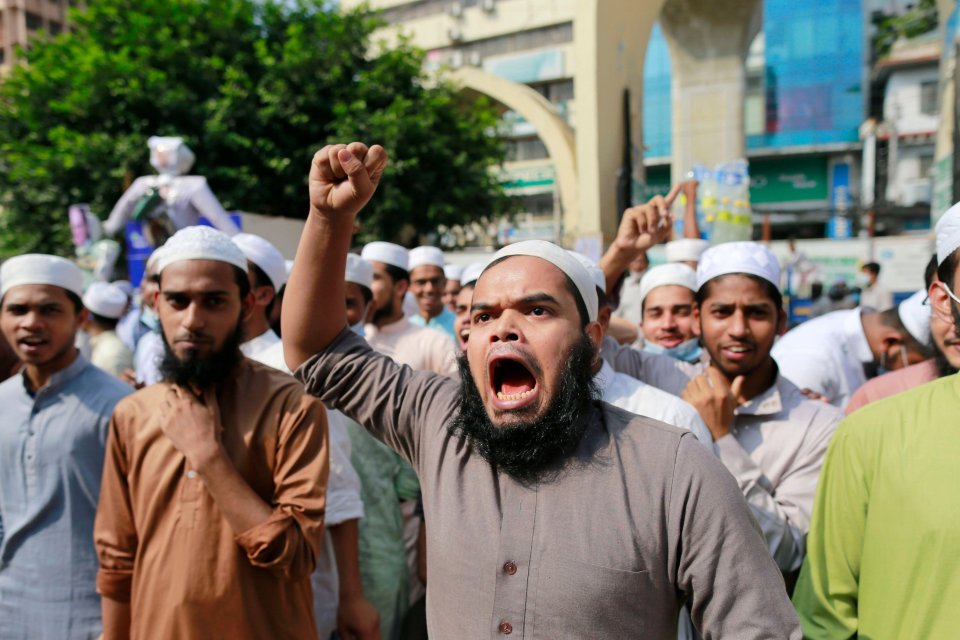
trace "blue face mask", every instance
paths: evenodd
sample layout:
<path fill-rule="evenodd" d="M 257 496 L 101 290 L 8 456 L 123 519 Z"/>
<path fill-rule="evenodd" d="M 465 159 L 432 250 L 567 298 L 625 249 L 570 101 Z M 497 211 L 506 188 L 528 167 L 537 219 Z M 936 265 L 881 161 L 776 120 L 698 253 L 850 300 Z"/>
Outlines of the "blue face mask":
<path fill-rule="evenodd" d="M 693 338 L 671 348 L 667 348 L 652 342 L 645 342 L 643 349 L 650 353 L 669 356 L 675 359 L 690 363 L 695 363 L 701 358 L 702 352 L 702 348 L 699 342 L 699 338 Z"/>
<path fill-rule="evenodd" d="M 354 325 L 350 326 L 350 329 L 358 335 L 362 337 L 365 336 L 364 328 L 364 324 L 362 321 Z"/>
<path fill-rule="evenodd" d="M 149 307 L 144 306 L 141 311 L 140 318 L 140 322 L 142 323 L 152 331 L 156 332 L 160 332 L 160 324 L 159 317 L 155 311 Z"/>

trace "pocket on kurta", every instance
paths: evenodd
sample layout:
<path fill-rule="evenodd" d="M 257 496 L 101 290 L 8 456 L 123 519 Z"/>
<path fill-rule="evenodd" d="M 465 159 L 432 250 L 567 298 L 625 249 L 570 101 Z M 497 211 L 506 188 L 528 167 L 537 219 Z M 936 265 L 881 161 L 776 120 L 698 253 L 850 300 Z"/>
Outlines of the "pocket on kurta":
<path fill-rule="evenodd" d="M 545 554 L 541 558 L 538 575 L 538 587 L 534 616 L 534 638 L 568 638 L 581 637 L 584 632 L 590 637 L 647 638 L 644 627 L 638 625 L 639 620 L 659 617 L 649 610 L 659 605 L 663 595 L 656 592 L 650 572 L 646 570 L 632 571 L 598 566 L 552 554 Z M 638 615 L 641 608 L 647 615 Z"/>

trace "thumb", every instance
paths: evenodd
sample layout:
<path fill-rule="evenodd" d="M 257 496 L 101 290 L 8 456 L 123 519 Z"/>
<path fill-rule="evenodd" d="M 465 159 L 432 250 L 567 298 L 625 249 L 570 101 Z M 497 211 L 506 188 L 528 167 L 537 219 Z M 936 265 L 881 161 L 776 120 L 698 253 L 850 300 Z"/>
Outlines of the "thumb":
<path fill-rule="evenodd" d="M 739 374 L 733 381 L 731 385 L 731 394 L 734 398 L 738 400 L 741 396 L 742 389 L 745 383 L 745 376 Z"/>
<path fill-rule="evenodd" d="M 368 172 L 362 161 L 347 149 L 345 148 L 339 151 L 337 157 L 351 184 L 355 193 L 361 196 L 366 196 L 372 193 L 373 189 L 373 185 Z"/>

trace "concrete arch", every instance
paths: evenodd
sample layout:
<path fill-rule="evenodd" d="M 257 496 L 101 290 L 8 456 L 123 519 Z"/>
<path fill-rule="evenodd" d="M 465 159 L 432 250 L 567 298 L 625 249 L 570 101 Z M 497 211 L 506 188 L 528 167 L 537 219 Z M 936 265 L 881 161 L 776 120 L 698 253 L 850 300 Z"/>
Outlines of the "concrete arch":
<path fill-rule="evenodd" d="M 494 75 L 476 67 L 463 67 L 452 72 L 449 77 L 456 84 L 488 96 L 524 117 L 534 127 L 547 149 L 550 158 L 554 165 L 564 219 L 565 228 L 579 220 L 578 181 L 575 137 L 572 129 L 549 101 L 530 87 Z"/>
<path fill-rule="evenodd" d="M 567 236 L 600 233 L 607 242 L 612 240 L 616 232 L 620 212 L 616 211 L 616 182 L 624 145 L 622 94 L 625 88 L 630 90 L 630 116 L 633 123 L 630 142 L 633 152 L 634 178 L 642 178 L 642 116 L 644 63 L 652 29 L 666 0 L 577 0 L 574 22 L 574 38 L 577 50 L 574 82 L 577 111 L 576 144 L 580 183 L 580 215 L 577 224 L 567 226 Z"/>

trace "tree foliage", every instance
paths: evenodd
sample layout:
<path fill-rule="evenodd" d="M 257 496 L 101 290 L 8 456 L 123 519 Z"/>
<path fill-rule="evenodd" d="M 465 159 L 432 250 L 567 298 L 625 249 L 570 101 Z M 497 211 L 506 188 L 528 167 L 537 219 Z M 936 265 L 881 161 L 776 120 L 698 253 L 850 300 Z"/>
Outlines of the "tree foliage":
<path fill-rule="evenodd" d="M 874 13 L 872 19 L 875 29 L 872 40 L 874 58 L 882 58 L 889 54 L 895 42 L 900 38 L 911 38 L 928 33 L 937 28 L 939 22 L 937 9 L 935 0 L 919 0 L 917 5 L 900 14 L 888 13 L 880 11 Z"/>
<path fill-rule="evenodd" d="M 376 197 L 363 215 L 363 236 L 412 241 L 441 225 L 455 225 L 505 212 L 508 200 L 490 168 L 503 161 L 503 145 L 489 133 L 498 124 L 495 110 L 484 101 L 465 101 L 451 85 L 432 82 L 422 71 L 423 53 L 406 43 L 370 56 L 372 32 L 379 26 L 375 16 L 363 11 L 340 12 L 320 0 L 92 0 L 85 11 L 73 13 L 74 30 L 54 38 L 38 37 L 26 54 L 28 64 L 15 69 L 0 86 L 0 256 L 33 251 L 64 253 L 69 250 L 68 204 L 87 201 L 104 218 L 132 177 L 152 173 L 145 140 L 151 135 L 182 135 L 197 155 L 193 173 L 205 175 L 226 208 L 301 218 L 307 214 L 306 178 L 313 153 L 326 143 L 357 139 L 384 144 L 393 160 Z"/>

